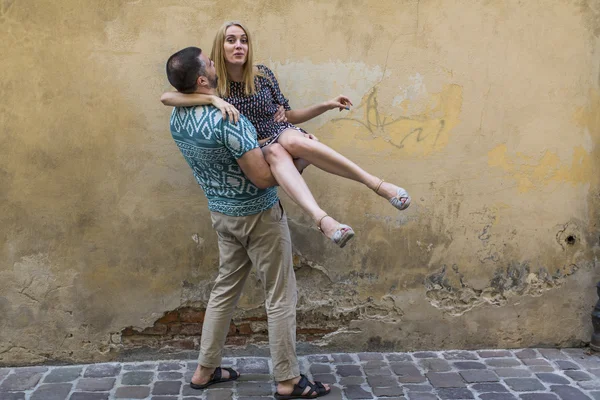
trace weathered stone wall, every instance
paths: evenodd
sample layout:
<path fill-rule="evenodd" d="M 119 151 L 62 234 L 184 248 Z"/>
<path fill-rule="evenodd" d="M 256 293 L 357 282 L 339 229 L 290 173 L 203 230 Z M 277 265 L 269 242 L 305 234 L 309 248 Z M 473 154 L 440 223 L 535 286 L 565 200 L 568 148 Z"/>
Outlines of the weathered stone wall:
<path fill-rule="evenodd" d="M 48 361 L 91 361 L 115 358 L 137 348 L 191 348 L 197 346 L 202 315 L 218 262 L 215 236 L 211 229 L 205 200 L 168 132 L 169 110 L 157 100 L 169 88 L 164 73 L 165 58 L 182 47 L 195 44 L 209 51 L 215 31 L 224 20 L 242 19 L 254 33 L 258 60 L 274 69 L 293 107 L 305 106 L 344 93 L 356 104 L 350 112 L 330 112 L 303 126 L 371 172 L 408 188 L 414 204 L 402 214 L 357 184 L 311 169 L 303 174 L 325 209 L 358 232 L 354 242 L 342 251 L 327 243 L 310 222 L 283 194 L 295 245 L 299 295 L 299 339 L 318 347 L 357 350 L 510 347 L 583 344 L 591 334 L 589 314 L 594 303 L 599 240 L 600 40 L 600 1 L 594 0 L 541 1 L 493 0 L 470 2 L 456 0 L 306 1 L 105 0 L 100 2 L 1 0 L 0 5 L 1 101 L 0 171 L 0 364 L 23 364 Z M 230 345 L 265 344 L 261 289 L 252 277 L 232 325 Z"/>

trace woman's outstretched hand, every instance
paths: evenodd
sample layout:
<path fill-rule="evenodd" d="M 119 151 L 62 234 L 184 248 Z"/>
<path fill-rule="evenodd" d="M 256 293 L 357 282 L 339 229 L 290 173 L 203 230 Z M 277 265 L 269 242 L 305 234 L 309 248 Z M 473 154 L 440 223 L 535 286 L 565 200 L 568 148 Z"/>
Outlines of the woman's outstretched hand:
<path fill-rule="evenodd" d="M 274 116 L 275 123 L 276 122 L 287 122 L 287 118 L 285 113 L 286 111 L 284 107 L 280 105 L 279 104 L 277 111 Z"/>
<path fill-rule="evenodd" d="M 212 104 L 220 110 L 223 116 L 223 119 L 229 119 L 229 121 L 235 123 L 233 124 L 238 124 L 240 114 L 238 110 L 234 106 L 222 99 L 217 96 L 213 96 L 212 100 Z"/>
<path fill-rule="evenodd" d="M 343 95 L 340 95 L 335 98 L 325 103 L 329 109 L 332 109 L 339 108 L 339 112 L 345 109 L 349 110 L 351 105 L 352 107 L 353 105 L 349 98 Z"/>

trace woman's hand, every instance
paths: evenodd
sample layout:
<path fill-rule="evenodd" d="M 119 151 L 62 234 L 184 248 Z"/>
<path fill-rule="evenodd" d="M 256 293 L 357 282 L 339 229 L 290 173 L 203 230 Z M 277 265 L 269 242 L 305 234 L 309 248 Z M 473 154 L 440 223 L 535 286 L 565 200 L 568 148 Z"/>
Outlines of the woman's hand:
<path fill-rule="evenodd" d="M 340 95 L 335 98 L 325 103 L 330 110 L 332 109 L 339 108 L 339 112 L 345 109 L 349 110 L 351 105 L 352 107 L 353 105 L 349 98 L 343 95 Z"/>
<path fill-rule="evenodd" d="M 236 125 L 239 120 L 240 113 L 234 106 L 222 99 L 217 96 L 213 96 L 212 100 L 212 104 L 220 110 L 223 116 L 223 120 L 224 119 L 230 118 L 228 119 Z"/>
<path fill-rule="evenodd" d="M 280 105 L 279 106 L 276 113 L 275 112 L 274 118 L 275 122 L 287 122 L 287 118 L 285 113 L 286 111 L 284 107 Z"/>

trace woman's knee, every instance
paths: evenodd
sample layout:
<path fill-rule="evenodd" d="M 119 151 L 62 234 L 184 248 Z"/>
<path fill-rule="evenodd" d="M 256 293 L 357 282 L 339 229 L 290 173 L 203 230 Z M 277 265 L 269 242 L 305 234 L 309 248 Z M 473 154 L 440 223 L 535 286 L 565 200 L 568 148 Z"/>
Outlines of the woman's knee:
<path fill-rule="evenodd" d="M 291 158 L 289 154 L 283 147 L 283 146 L 278 143 L 273 143 L 263 148 L 263 154 L 266 161 L 270 164 L 277 163 L 283 161 L 287 158 Z"/>
<path fill-rule="evenodd" d="M 307 149 L 309 139 L 305 138 L 304 136 L 295 132 L 284 132 L 281 136 L 279 140 L 284 149 L 293 155 L 296 155 L 297 153 Z"/>

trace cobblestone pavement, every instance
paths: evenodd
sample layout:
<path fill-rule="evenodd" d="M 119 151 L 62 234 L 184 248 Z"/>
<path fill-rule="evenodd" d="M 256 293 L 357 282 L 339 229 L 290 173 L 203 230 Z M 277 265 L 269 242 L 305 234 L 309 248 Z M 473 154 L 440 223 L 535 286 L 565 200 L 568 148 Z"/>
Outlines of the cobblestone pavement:
<path fill-rule="evenodd" d="M 387 399 L 427 400 L 434 399 L 530 400 L 553 400 L 600 399 L 600 356 L 586 353 L 586 349 L 523 349 L 518 350 L 442 351 L 427 351 L 408 353 L 373 353 L 313 355 L 300 358 L 301 370 L 311 377 L 333 385 L 332 392 L 324 398 L 328 400 L 353 399 Z M 216 385 L 206 391 L 195 391 L 188 384 L 197 362 L 180 360 L 64 366 L 43 366 L 0 369 L 0 400 L 96 400 L 119 399 L 174 400 L 271 399 L 275 389 L 271 374 L 272 367 L 268 358 L 256 357 L 225 358 L 223 365 L 236 368 L 242 375 L 238 381 Z"/>

